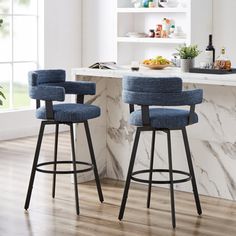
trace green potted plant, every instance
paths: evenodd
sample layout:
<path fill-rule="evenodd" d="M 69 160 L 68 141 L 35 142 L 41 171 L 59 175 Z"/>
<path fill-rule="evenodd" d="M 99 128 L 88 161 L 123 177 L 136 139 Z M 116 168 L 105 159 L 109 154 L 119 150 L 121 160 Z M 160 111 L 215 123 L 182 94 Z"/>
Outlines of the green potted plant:
<path fill-rule="evenodd" d="M 189 69 L 193 67 L 194 65 L 194 58 L 198 56 L 200 54 L 200 50 L 199 50 L 197 45 L 192 45 L 188 46 L 184 45 L 185 46 L 180 46 L 177 50 L 180 57 L 181 63 L 181 68 L 182 72 L 189 72 Z"/>
<path fill-rule="evenodd" d="M 0 85 L 0 105 L 4 104 L 3 103 L 2 98 L 5 99 L 5 95 L 4 94 L 1 90 L 2 90 L 2 87 Z"/>

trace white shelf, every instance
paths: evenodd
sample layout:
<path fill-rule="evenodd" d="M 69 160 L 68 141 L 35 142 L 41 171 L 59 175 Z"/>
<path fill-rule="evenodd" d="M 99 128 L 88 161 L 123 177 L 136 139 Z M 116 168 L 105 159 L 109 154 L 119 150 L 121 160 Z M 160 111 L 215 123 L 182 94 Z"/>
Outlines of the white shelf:
<path fill-rule="evenodd" d="M 117 37 L 117 42 L 122 43 L 151 43 L 168 44 L 182 44 L 186 43 L 187 39 L 180 39 L 164 38 L 140 38 L 124 37 Z"/>
<path fill-rule="evenodd" d="M 187 13 L 187 8 L 117 8 L 117 12 L 120 13 Z"/>

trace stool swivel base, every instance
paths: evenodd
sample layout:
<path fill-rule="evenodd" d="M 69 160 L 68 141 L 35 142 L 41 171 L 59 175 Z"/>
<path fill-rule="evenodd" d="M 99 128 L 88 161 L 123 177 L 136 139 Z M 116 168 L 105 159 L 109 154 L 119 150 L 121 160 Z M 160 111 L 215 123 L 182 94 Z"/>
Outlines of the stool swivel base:
<path fill-rule="evenodd" d="M 84 125 L 91 159 L 91 163 L 76 161 L 75 147 L 74 142 L 74 136 L 73 123 L 68 123 L 52 121 L 42 121 L 41 124 L 35 153 L 29 184 L 25 203 L 24 207 L 26 211 L 29 207 L 32 192 L 36 171 L 49 174 L 53 174 L 52 197 L 55 198 L 56 180 L 56 174 L 73 174 L 74 178 L 75 201 L 76 205 L 76 212 L 78 216 L 80 214 L 78 189 L 77 174 L 80 173 L 89 171 L 93 170 L 95 178 L 99 199 L 102 203 L 104 200 L 100 182 L 96 162 L 92 142 L 88 122 L 84 121 Z M 47 125 L 56 125 L 55 134 L 54 157 L 54 161 L 48 162 L 38 163 L 39 156 L 45 127 Z M 71 147 L 72 153 L 72 161 L 57 161 L 58 140 L 59 126 L 61 124 L 67 124 L 70 128 Z M 72 164 L 73 170 L 69 171 L 57 170 L 57 164 Z M 49 165 L 53 165 L 53 170 L 48 170 L 42 169 L 43 166 L 47 166 Z M 78 171 L 76 166 L 78 164 L 86 167 Z"/>
<path fill-rule="evenodd" d="M 137 182 L 146 183 L 148 184 L 147 208 L 150 208 L 151 192 L 152 184 L 169 184 L 170 186 L 171 214 L 172 212 L 172 225 L 174 229 L 176 226 L 175 211 L 174 192 L 174 184 L 189 181 L 191 180 L 195 201 L 196 206 L 198 214 L 201 215 L 202 213 L 195 177 L 191 156 L 188 140 L 186 129 L 185 127 L 181 129 L 185 148 L 189 170 L 190 173 L 178 170 L 173 170 L 172 163 L 171 140 L 171 134 L 169 129 L 156 129 L 149 127 L 138 127 L 136 133 L 134 142 L 126 181 L 118 219 L 121 220 L 123 219 L 126 204 L 131 180 L 133 180 Z M 141 131 L 152 131 L 152 143 L 151 148 L 150 169 L 148 170 L 142 170 L 133 172 L 133 169 L 135 161 Z M 162 131 L 167 133 L 168 155 L 169 169 L 153 169 L 154 160 L 155 138 L 155 131 Z M 169 173 L 169 180 L 161 181 L 153 180 L 152 177 L 154 172 L 164 172 Z M 147 180 L 136 177 L 137 176 L 144 173 L 149 173 L 149 179 Z M 176 180 L 173 179 L 173 173 L 181 174 L 186 177 Z"/>

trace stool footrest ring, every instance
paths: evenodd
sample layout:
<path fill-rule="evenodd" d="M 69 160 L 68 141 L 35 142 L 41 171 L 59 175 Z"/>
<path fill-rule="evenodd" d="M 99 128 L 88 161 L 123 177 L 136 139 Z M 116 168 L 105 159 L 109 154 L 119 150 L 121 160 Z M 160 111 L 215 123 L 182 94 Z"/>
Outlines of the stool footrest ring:
<path fill-rule="evenodd" d="M 139 170 L 141 171 L 136 171 L 132 173 L 131 179 L 137 182 L 146 183 L 150 183 L 150 181 L 148 180 L 135 177 L 134 176 L 141 174 L 149 173 L 152 171 L 150 170 Z M 182 183 L 185 182 L 190 181 L 192 177 L 191 177 L 190 173 L 185 172 L 183 171 L 177 170 L 173 170 L 173 173 L 179 174 L 181 175 L 188 176 L 185 178 L 174 180 L 173 181 L 174 184 L 178 183 Z M 152 180 L 151 183 L 154 184 L 169 184 L 171 183 L 170 180 Z M 169 173 L 169 170 L 167 169 L 153 169 L 152 172 L 153 173 L 157 172 L 158 173 Z"/>
<path fill-rule="evenodd" d="M 56 161 L 58 162 L 50 161 L 52 162 L 47 162 L 39 163 L 37 166 L 36 170 L 43 173 L 52 174 L 72 174 L 75 172 L 72 170 L 65 171 L 63 170 L 57 170 L 55 171 L 51 170 L 47 170 L 39 168 L 38 167 L 51 165 L 58 164 L 73 164 L 73 162 L 71 161 Z M 93 165 L 90 163 L 78 161 L 76 161 L 76 165 L 77 164 L 85 166 L 90 166 L 88 167 L 80 170 L 76 170 L 76 173 L 81 173 L 93 170 Z"/>

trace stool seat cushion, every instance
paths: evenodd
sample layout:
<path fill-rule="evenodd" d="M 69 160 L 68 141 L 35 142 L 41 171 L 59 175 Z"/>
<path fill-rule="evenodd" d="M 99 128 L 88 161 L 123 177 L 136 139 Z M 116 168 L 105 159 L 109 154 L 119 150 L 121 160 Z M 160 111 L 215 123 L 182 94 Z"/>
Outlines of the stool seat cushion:
<path fill-rule="evenodd" d="M 189 112 L 190 111 L 181 109 L 161 108 L 150 108 L 149 112 L 150 116 L 150 123 L 151 127 L 156 128 L 165 129 L 175 129 L 182 128 L 188 125 L 189 123 Z M 142 121 L 142 115 L 141 110 L 137 110 L 133 112 L 132 112 L 129 120 L 131 125 L 138 126 L 143 126 Z M 198 121 L 198 117 L 196 113 L 194 113 L 192 123 L 190 124 L 197 123 Z"/>
<path fill-rule="evenodd" d="M 100 108 L 96 106 L 92 105 L 84 104 L 78 104 L 64 103 L 62 104 L 57 104 L 53 105 L 54 119 L 53 118 L 54 121 L 63 122 L 68 122 L 77 123 L 81 122 L 101 116 L 100 115 Z M 46 119 L 46 110 L 44 106 L 42 106 L 36 110 L 36 117 L 39 119 Z"/>

